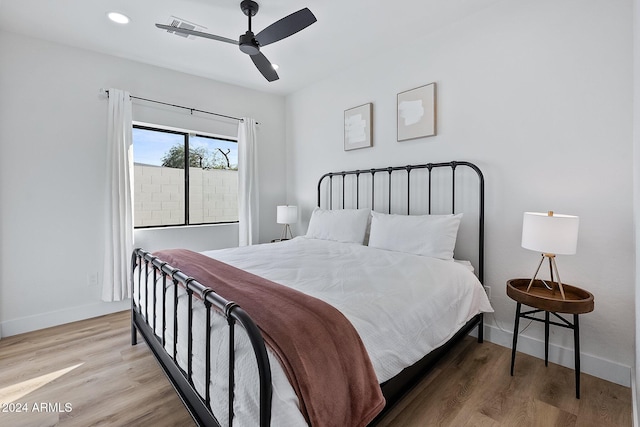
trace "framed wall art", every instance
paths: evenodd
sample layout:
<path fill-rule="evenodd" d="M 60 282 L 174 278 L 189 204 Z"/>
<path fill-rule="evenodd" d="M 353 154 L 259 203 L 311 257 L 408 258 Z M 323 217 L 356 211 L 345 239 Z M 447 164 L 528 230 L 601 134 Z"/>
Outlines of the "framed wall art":
<path fill-rule="evenodd" d="M 344 115 L 344 149 L 345 151 L 373 146 L 372 145 L 372 104 L 368 103 L 360 106 L 345 110 Z"/>
<path fill-rule="evenodd" d="M 418 138 L 432 136 L 436 135 L 436 83 L 430 84 L 399 93 L 397 96 L 397 141 L 403 141 Z"/>

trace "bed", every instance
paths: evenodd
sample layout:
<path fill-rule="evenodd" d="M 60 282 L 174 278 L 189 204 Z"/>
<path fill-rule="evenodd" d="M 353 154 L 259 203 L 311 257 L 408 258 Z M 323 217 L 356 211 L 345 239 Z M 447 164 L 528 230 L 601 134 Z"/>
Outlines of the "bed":
<path fill-rule="evenodd" d="M 162 251 L 152 254 L 140 248 L 133 252 L 132 345 L 137 342 L 137 332 L 143 337 L 198 425 L 371 425 L 406 392 L 455 341 L 478 326 L 478 341 L 482 341 L 483 312 L 493 311 L 482 287 L 484 252 L 484 180 L 479 167 L 460 161 L 327 173 L 320 178 L 317 189 L 317 208 L 313 211 L 307 234 L 288 241 L 198 253 L 181 250 Z M 305 374 L 309 365 L 315 365 L 304 380 L 295 372 L 298 356 L 287 357 L 290 345 L 311 353 L 300 356 Z M 287 307 L 300 305 L 300 315 L 324 313 L 337 318 L 335 326 L 323 317 L 312 329 L 310 320 L 301 318 Z M 294 303 L 271 300 L 271 295 L 293 295 Z M 427 243 L 414 238 L 417 231 L 430 236 Z M 327 381 L 315 395 L 306 390 Z M 280 342 L 270 328 L 282 329 Z M 363 400 L 360 408 L 345 403 Z"/>

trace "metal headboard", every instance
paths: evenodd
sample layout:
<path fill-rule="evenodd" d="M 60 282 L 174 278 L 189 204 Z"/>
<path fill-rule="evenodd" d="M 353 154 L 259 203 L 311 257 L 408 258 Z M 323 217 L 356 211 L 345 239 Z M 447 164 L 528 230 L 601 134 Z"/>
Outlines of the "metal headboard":
<path fill-rule="evenodd" d="M 426 191 L 427 205 L 427 215 L 432 213 L 433 190 L 432 185 L 433 179 L 432 172 L 437 169 L 450 169 L 451 213 L 456 213 L 456 168 L 463 167 L 469 168 L 476 173 L 478 181 L 478 259 L 477 272 L 479 280 L 483 283 L 484 261 L 484 177 L 480 169 L 472 163 L 464 161 L 453 161 L 448 162 L 357 170 L 325 173 L 319 180 L 317 190 L 317 206 L 322 208 L 322 190 L 329 191 L 325 195 L 325 199 L 328 199 L 328 209 L 334 209 L 334 188 L 337 184 L 338 201 L 342 203 L 336 209 L 345 208 L 348 200 L 356 202 L 350 207 L 361 208 L 361 197 L 369 197 L 366 193 L 370 192 L 370 199 L 369 207 L 375 210 L 377 200 L 381 200 L 387 205 L 387 212 L 392 214 L 394 195 L 392 191 L 393 187 L 392 175 L 396 172 L 406 172 L 406 177 L 406 194 L 406 213 L 410 215 L 412 207 L 411 203 L 412 187 L 411 172 L 415 170 L 427 169 L 427 188 L 421 191 L 422 196 Z M 387 191 L 381 191 L 379 184 L 380 179 L 376 180 L 376 174 L 383 175 L 387 173 Z M 417 183 L 420 189 L 424 188 L 424 182 L 420 181 Z M 361 179 L 361 176 L 371 176 L 367 179 Z M 347 177 L 351 177 L 347 186 Z M 349 194 L 354 191 L 353 186 L 355 186 L 355 194 Z M 362 190 L 362 186 L 369 187 Z"/>

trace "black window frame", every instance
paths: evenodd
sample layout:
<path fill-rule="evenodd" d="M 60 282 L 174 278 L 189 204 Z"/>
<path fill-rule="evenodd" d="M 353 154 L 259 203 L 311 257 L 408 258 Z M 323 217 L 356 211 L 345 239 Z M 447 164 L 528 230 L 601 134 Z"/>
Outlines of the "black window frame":
<path fill-rule="evenodd" d="M 184 192 L 185 196 L 184 205 L 184 215 L 185 221 L 181 224 L 167 224 L 134 226 L 134 229 L 150 229 L 157 228 L 180 227 L 223 224 L 231 224 L 238 223 L 240 220 L 230 221 L 200 222 L 196 223 L 190 223 L 189 218 L 189 156 L 189 137 L 193 136 L 237 143 L 237 139 L 214 136 L 204 134 L 192 131 L 185 130 L 169 129 L 161 127 L 155 127 L 150 125 L 134 124 L 131 126 L 135 129 L 139 129 L 183 135 L 185 159 L 184 170 Z M 135 151 L 135 144 L 133 141 L 134 149 Z"/>

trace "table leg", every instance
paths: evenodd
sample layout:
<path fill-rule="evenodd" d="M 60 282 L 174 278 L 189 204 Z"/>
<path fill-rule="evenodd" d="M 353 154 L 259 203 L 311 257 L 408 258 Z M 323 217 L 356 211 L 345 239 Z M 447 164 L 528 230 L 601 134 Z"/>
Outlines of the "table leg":
<path fill-rule="evenodd" d="M 545 311 L 545 367 L 548 367 L 549 341 L 549 321 L 550 313 L 547 311 Z"/>
<path fill-rule="evenodd" d="M 573 314 L 574 320 L 574 342 L 575 364 L 574 368 L 575 372 L 576 392 L 576 398 L 580 400 L 580 356 L 579 333 L 579 325 L 578 314 Z"/>
<path fill-rule="evenodd" d="M 511 364 L 510 375 L 513 376 L 514 371 L 515 357 L 517 344 L 517 340 L 519 327 L 519 323 L 521 308 L 521 304 L 519 301 L 517 304 L 515 319 L 515 323 L 513 336 L 512 351 Z"/>

